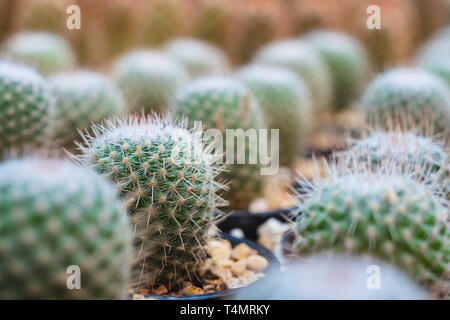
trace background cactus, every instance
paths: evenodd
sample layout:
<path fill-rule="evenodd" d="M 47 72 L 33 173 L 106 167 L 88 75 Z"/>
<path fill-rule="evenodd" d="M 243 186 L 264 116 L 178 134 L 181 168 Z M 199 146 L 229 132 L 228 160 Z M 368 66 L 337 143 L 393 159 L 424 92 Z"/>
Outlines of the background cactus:
<path fill-rule="evenodd" d="M 209 42 L 223 49 L 226 47 L 227 39 L 227 27 L 228 13 L 225 6 L 217 1 L 203 1 L 200 6 L 197 19 L 194 28 L 194 35 L 198 38 Z"/>
<path fill-rule="evenodd" d="M 75 72 L 57 74 L 49 79 L 49 83 L 52 93 L 55 98 L 55 106 L 54 123 L 52 126 L 53 136 L 62 144 L 69 144 L 73 139 L 78 138 L 77 129 L 84 129 L 90 126 L 91 122 L 97 122 L 108 116 L 119 115 L 125 111 L 125 103 L 121 91 L 107 78 L 100 74 L 84 70 Z"/>
<path fill-rule="evenodd" d="M 450 125 L 450 94 L 449 87 L 439 78 L 423 70 L 411 68 L 397 68 L 386 72 L 376 77 L 368 87 L 363 95 L 361 103 L 361 107 L 366 117 L 369 122 L 384 122 L 386 118 L 399 116 L 405 117 L 410 124 L 416 124 L 425 121 L 432 121 L 436 131 L 447 130 Z"/>
<path fill-rule="evenodd" d="M 336 110 L 341 110 L 347 107 L 360 92 L 368 76 L 368 70 L 369 68 L 367 55 L 363 47 L 356 38 L 344 33 L 323 30 L 321 31 L 312 31 L 301 38 L 310 42 L 317 50 L 327 65 L 331 75 L 333 88 L 333 108 Z"/>
<path fill-rule="evenodd" d="M 287 166 L 292 166 L 304 143 L 305 136 L 311 126 L 311 105 L 309 89 L 301 78 L 297 76 L 294 72 L 284 68 L 268 66 L 259 66 L 258 65 L 245 67 L 238 72 L 237 77 L 251 90 L 258 102 L 262 110 L 270 128 L 280 130 L 279 135 L 279 143 L 280 165 Z"/>
<path fill-rule="evenodd" d="M 213 210 L 223 202 L 217 193 L 224 187 L 215 179 L 221 168 L 213 163 L 215 158 L 203 145 L 200 137 L 195 137 L 192 132 L 186 129 L 187 121 L 175 122 L 168 117 L 162 118 L 152 115 L 144 118 L 132 116 L 126 119 L 109 122 L 106 127 L 94 126 L 92 136 L 86 135 L 79 159 L 84 165 L 92 167 L 98 172 L 114 181 L 120 190 L 124 200 L 129 206 L 129 211 L 135 226 L 135 244 L 138 254 L 133 277 L 133 283 L 136 288 L 150 288 L 162 284 L 169 288 L 177 288 L 181 281 L 185 281 L 194 277 L 195 271 L 205 254 L 203 247 L 206 243 L 209 229 L 213 223 Z"/>
<path fill-rule="evenodd" d="M 187 115 L 191 121 L 201 121 L 206 129 L 213 128 L 218 129 L 225 133 L 226 129 L 241 129 L 246 130 L 250 128 L 258 129 L 264 127 L 264 121 L 261 116 L 261 111 L 257 102 L 250 92 L 240 81 L 223 77 L 206 77 L 192 82 L 178 90 L 175 99 L 175 111 L 181 114 Z M 263 178 L 260 174 L 260 164 L 236 164 L 236 160 L 226 168 L 228 172 L 223 173 L 223 177 L 230 182 L 230 190 L 225 197 L 229 202 L 232 209 L 248 209 L 249 202 L 261 195 Z M 249 146 L 246 142 L 246 160 L 249 155 Z M 222 149 L 227 151 L 227 145 Z M 235 149 L 235 156 L 239 153 Z"/>
<path fill-rule="evenodd" d="M 306 83 L 311 93 L 313 112 L 319 114 L 329 108 L 332 97 L 332 84 L 330 75 L 327 66 L 318 53 L 313 47 L 304 41 L 296 40 L 286 40 L 272 43 L 261 49 L 256 55 L 253 62 L 257 64 L 262 64 L 285 67 L 297 73 Z"/>
<path fill-rule="evenodd" d="M 50 91 L 45 81 L 39 74 L 29 67 L 1 60 L 0 65 L 0 149 L 22 146 L 42 142 L 44 137 L 45 129 L 49 123 L 50 114 L 53 104 L 53 99 Z"/>
<path fill-rule="evenodd" d="M 0 242 L 0 298 L 5 299 L 114 299 L 126 298 L 126 283 L 131 256 L 131 232 L 124 208 L 112 186 L 94 173 L 89 170 L 61 160 L 30 157 L 18 160 L 7 160 L 0 165 L 0 227 L 2 231 Z M 79 266 L 81 273 L 81 290 L 69 290 L 66 283 L 70 274 L 66 273 L 67 268 L 72 265 Z"/>
<path fill-rule="evenodd" d="M 143 32 L 142 33 L 143 41 L 146 45 L 155 46 L 161 45 L 175 35 L 178 28 L 179 16 L 179 5 L 177 5 L 177 1 L 165 0 L 156 0 L 147 11 L 142 20 L 145 22 L 142 27 Z"/>
<path fill-rule="evenodd" d="M 447 225 L 448 214 L 446 201 L 432 193 L 428 187 L 412 179 L 406 174 L 388 163 L 380 166 L 379 170 L 372 173 L 366 168 L 364 163 L 358 163 L 349 168 L 337 166 L 322 180 L 317 180 L 313 185 L 309 184 L 310 191 L 305 195 L 299 195 L 301 202 L 300 209 L 303 213 L 297 220 L 297 229 L 298 238 L 296 244 L 298 254 L 303 255 L 326 249 L 360 254 L 369 253 L 399 265 L 415 278 L 429 285 L 434 285 L 446 280 L 449 270 L 449 250 L 448 243 L 450 235 Z"/>
<path fill-rule="evenodd" d="M 202 76 L 223 74 L 229 69 L 229 65 L 226 55 L 219 49 L 203 41 L 191 38 L 179 38 L 173 40 L 166 44 L 165 48 L 169 55 L 181 63 L 189 73 L 192 78 L 196 78 Z"/>
<path fill-rule="evenodd" d="M 148 110 L 162 111 L 166 110 L 175 91 L 181 86 L 188 81 L 189 77 L 186 71 L 181 64 L 162 52 L 150 50 L 138 50 L 127 54 L 120 58 L 115 65 L 115 77 L 119 87 L 123 92 L 129 108 L 135 111 Z"/>
<path fill-rule="evenodd" d="M 4 44 L 3 51 L 6 56 L 16 61 L 24 63 L 37 69 L 42 75 L 48 75 L 56 72 L 70 69 L 74 66 L 75 62 L 74 54 L 69 44 L 62 38 L 55 34 L 44 32 L 22 32 L 15 35 Z"/>

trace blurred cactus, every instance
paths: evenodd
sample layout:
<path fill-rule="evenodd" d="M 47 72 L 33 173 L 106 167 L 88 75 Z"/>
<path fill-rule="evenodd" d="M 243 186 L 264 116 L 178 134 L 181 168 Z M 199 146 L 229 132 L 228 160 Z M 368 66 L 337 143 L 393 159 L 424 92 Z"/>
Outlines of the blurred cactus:
<path fill-rule="evenodd" d="M 208 1 L 203 1 L 199 10 L 197 20 L 195 24 L 194 31 L 194 35 L 199 38 L 203 40 L 207 41 L 218 46 L 218 47 L 223 48 L 226 46 L 227 39 L 227 27 L 228 13 L 226 7 L 222 4 L 217 1 L 207 2 Z"/>
<path fill-rule="evenodd" d="M 19 0 L 14 0 L 23 5 L 21 7 L 22 15 L 20 23 L 23 30 L 43 30 L 58 33 L 64 32 L 66 25 L 66 21 L 67 15 L 65 11 L 67 7 L 71 4 L 64 0 L 60 1 L 46 0 L 27 0 L 26 2 Z"/>
<path fill-rule="evenodd" d="M 131 234 L 125 210 L 112 185 L 108 183 L 91 171 L 61 160 L 31 157 L 18 160 L 7 160 L 0 165 L 0 227 L 2 231 L 0 242 L 0 295 L 1 299 L 120 299 L 126 296 L 126 284 L 131 258 Z M 68 290 L 69 276 L 67 272 L 69 266 L 79 266 L 81 273 L 79 290 Z"/>
<path fill-rule="evenodd" d="M 178 26 L 179 15 L 177 1 L 167 0 L 156 0 L 141 20 L 143 21 L 142 31 L 143 40 L 144 44 L 152 46 L 157 46 L 162 44 L 171 38 L 175 36 Z"/>

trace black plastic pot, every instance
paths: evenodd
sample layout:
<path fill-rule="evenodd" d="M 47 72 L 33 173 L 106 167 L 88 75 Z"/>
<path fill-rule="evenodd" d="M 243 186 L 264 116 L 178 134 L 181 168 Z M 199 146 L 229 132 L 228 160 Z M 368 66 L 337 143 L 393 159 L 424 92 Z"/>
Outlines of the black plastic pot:
<path fill-rule="evenodd" d="M 237 288 L 233 289 L 229 289 L 218 292 L 204 294 L 200 295 L 190 296 L 165 296 L 145 295 L 146 298 L 152 298 L 160 300 L 226 300 L 232 299 L 244 288 Z M 230 241 L 233 247 L 239 244 L 244 243 L 249 246 L 249 247 L 258 251 L 258 254 L 264 257 L 268 260 L 269 264 L 268 268 L 264 271 L 267 275 L 269 270 L 280 270 L 280 264 L 278 260 L 272 252 L 260 245 L 256 243 L 249 240 L 236 238 L 226 233 L 222 232 L 221 234 L 221 238 Z M 262 280 L 260 279 L 247 286 L 247 288 Z"/>

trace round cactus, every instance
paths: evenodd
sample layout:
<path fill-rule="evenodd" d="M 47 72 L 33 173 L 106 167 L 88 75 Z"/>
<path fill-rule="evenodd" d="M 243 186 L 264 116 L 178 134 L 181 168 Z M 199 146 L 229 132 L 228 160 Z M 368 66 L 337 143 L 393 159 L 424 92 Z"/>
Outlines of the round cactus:
<path fill-rule="evenodd" d="M 130 109 L 137 111 L 146 110 L 163 111 L 167 108 L 174 93 L 180 86 L 187 82 L 189 77 L 186 71 L 180 63 L 161 52 L 150 50 L 138 50 L 130 53 L 120 58 L 115 67 L 115 78 L 124 95 Z"/>
<path fill-rule="evenodd" d="M 50 91 L 45 81 L 39 74 L 29 67 L 4 61 L 0 63 L 0 148 L 23 147 L 21 146 L 42 142 L 46 127 L 49 123 L 49 117 L 53 104 L 53 99 Z"/>
<path fill-rule="evenodd" d="M 338 110 L 346 108 L 360 92 L 365 82 L 368 75 L 368 57 L 362 45 L 353 37 L 344 33 L 328 31 L 313 31 L 304 36 L 304 39 L 311 43 L 317 50 L 327 65 L 331 75 L 334 95 L 333 102 L 333 109 Z"/>
<path fill-rule="evenodd" d="M 168 54 L 181 63 L 189 73 L 192 78 L 196 78 L 201 76 L 225 74 L 229 67 L 227 58 L 221 50 L 212 45 L 200 40 L 187 38 L 178 38 L 167 43 L 165 47 Z"/>
<path fill-rule="evenodd" d="M 3 49 L 6 56 L 16 61 L 24 63 L 37 69 L 41 74 L 46 75 L 70 69 L 74 66 L 75 62 L 74 54 L 69 44 L 62 38 L 55 34 L 44 32 L 23 32 L 15 35 L 6 42 Z"/>
<path fill-rule="evenodd" d="M 361 101 L 361 107 L 369 122 L 380 121 L 384 122 L 388 117 L 405 117 L 410 124 L 416 124 L 424 121 L 432 121 L 435 131 L 445 130 L 449 128 L 450 124 L 450 90 L 446 84 L 439 78 L 423 70 L 411 68 L 398 68 L 386 72 L 376 77 L 366 90 Z"/>
<path fill-rule="evenodd" d="M 299 196 L 302 202 L 299 208 L 303 213 L 297 220 L 297 230 L 298 237 L 296 244 L 298 254 L 303 255 L 322 250 L 333 250 L 359 254 L 369 253 L 390 261 L 401 266 L 415 278 L 429 285 L 434 285 L 443 281 L 448 275 L 450 263 L 449 245 L 450 234 L 447 225 L 448 213 L 446 200 L 433 194 L 428 187 L 412 179 L 408 175 L 389 164 L 383 164 L 373 173 L 365 167 L 364 163 L 359 163 L 350 168 L 337 166 L 323 179 L 317 179 L 314 184 L 309 183 L 310 192 Z"/>
<path fill-rule="evenodd" d="M 107 78 L 103 75 L 88 71 L 76 71 L 78 72 L 62 73 L 52 76 L 49 80 L 49 85 L 55 100 L 56 109 L 54 115 L 54 123 L 52 127 L 52 135 L 62 144 L 66 144 L 70 142 L 78 136 L 77 129 L 81 130 L 90 126 L 91 122 L 97 122 L 108 116 L 118 115 L 124 112 L 125 108 L 125 103 L 121 91 Z"/>
<path fill-rule="evenodd" d="M 227 8 L 222 4 L 216 1 L 211 2 L 203 1 L 199 10 L 197 19 L 195 23 L 194 32 L 196 37 L 214 44 L 222 48 L 226 45 L 227 39 L 227 23 L 228 15 Z"/>
<path fill-rule="evenodd" d="M 162 118 L 152 115 L 143 118 L 133 117 L 109 122 L 106 127 L 96 125 L 93 129 L 93 135 L 84 137 L 85 145 L 80 146 L 82 153 L 78 158 L 85 165 L 108 177 L 116 183 L 121 192 L 122 197 L 127 204 L 135 226 L 135 244 L 138 255 L 132 279 L 135 287 L 150 289 L 161 284 L 169 288 L 176 288 L 180 283 L 193 277 L 198 266 L 205 254 L 203 247 L 207 241 L 209 228 L 214 223 L 213 210 L 223 202 L 217 193 L 223 186 L 215 179 L 221 168 L 213 162 L 217 158 L 203 147 L 202 141 L 187 129 L 187 121 L 175 122 L 168 117 Z"/>
<path fill-rule="evenodd" d="M 367 257 L 350 257 L 339 254 L 328 255 L 324 254 L 316 254 L 291 264 L 287 266 L 285 271 L 274 270 L 264 279 L 247 288 L 243 288 L 237 299 L 263 300 L 267 299 L 274 300 L 284 299 L 289 300 L 333 299 L 342 300 L 352 299 L 361 300 L 395 300 L 399 299 L 416 300 L 426 299 L 430 296 L 416 283 L 402 272 L 390 264 Z M 370 282 L 372 273 L 374 280 Z M 379 282 L 375 279 L 378 274 Z"/>
<path fill-rule="evenodd" d="M 178 23 L 180 19 L 179 14 L 179 5 L 178 1 L 162 0 L 153 1 L 153 2 L 149 10 L 143 14 L 142 20 L 144 23 L 142 26 L 142 35 L 144 43 L 151 46 L 157 46 L 161 45 L 176 34 L 178 27 Z"/>
<path fill-rule="evenodd" d="M 269 127 L 273 129 L 279 129 L 279 146 L 280 164 L 284 166 L 292 166 L 303 144 L 304 135 L 308 133 L 308 128 L 311 124 L 311 114 L 310 95 L 309 90 L 301 78 L 297 76 L 294 72 L 284 68 L 270 66 L 256 65 L 243 68 L 236 76 L 253 92 L 268 122 Z"/>
<path fill-rule="evenodd" d="M 328 68 L 316 50 L 306 42 L 298 40 L 286 40 L 272 43 L 261 49 L 255 56 L 254 63 L 285 67 L 297 73 L 305 82 L 308 86 L 311 93 L 313 112 L 317 114 L 327 109 L 330 105 L 332 97 L 332 83 Z"/>
<path fill-rule="evenodd" d="M 240 81 L 223 77 L 205 77 L 197 80 L 181 88 L 177 93 L 175 99 L 175 106 L 176 112 L 188 116 L 191 121 L 202 121 L 206 129 L 215 128 L 225 133 L 227 129 L 241 129 L 262 128 L 264 124 L 260 108 L 256 100 L 250 92 Z M 234 162 L 227 167 L 227 172 L 223 173 L 223 177 L 230 182 L 230 191 L 225 195 L 232 209 L 247 209 L 251 201 L 262 194 L 262 178 L 259 164 L 237 164 L 236 160 L 238 151 L 236 150 Z M 249 159 L 249 146 L 247 142 L 245 147 L 246 159 Z M 229 146 L 224 146 L 223 150 L 228 150 Z"/>
<path fill-rule="evenodd" d="M 0 299 L 116 299 L 125 298 L 129 265 L 132 259 L 131 250 L 131 229 L 127 219 L 126 212 L 113 186 L 90 170 L 62 160 L 30 157 L 18 160 L 7 160 L 0 165 L 0 227 L 2 234 L 0 241 Z M 77 281 L 68 277 L 77 275 L 77 266 L 80 277 L 80 287 L 69 289 L 69 285 L 76 285 Z"/>

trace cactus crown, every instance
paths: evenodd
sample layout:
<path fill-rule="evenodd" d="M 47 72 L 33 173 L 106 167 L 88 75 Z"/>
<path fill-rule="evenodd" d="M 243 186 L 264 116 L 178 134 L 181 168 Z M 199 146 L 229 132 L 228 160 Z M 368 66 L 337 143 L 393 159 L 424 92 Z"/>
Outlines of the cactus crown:
<path fill-rule="evenodd" d="M 154 115 L 144 117 L 132 116 L 127 118 L 108 121 L 104 126 L 95 125 L 92 129 L 93 136 L 86 132 L 84 136 L 84 144 L 79 144 L 82 153 L 77 159 L 115 182 L 129 208 L 135 227 L 135 243 L 138 253 L 135 267 L 134 284 L 137 288 L 142 287 L 151 288 L 156 285 L 163 284 L 170 288 L 176 287 L 180 282 L 194 276 L 197 267 L 205 254 L 203 246 L 207 243 L 208 232 L 214 225 L 213 211 L 224 203 L 218 192 L 225 187 L 215 179 L 223 168 L 215 164 L 216 157 L 209 152 L 209 148 L 204 148 L 203 141 L 187 128 L 187 120 L 175 121 L 170 115 L 162 117 Z"/>

